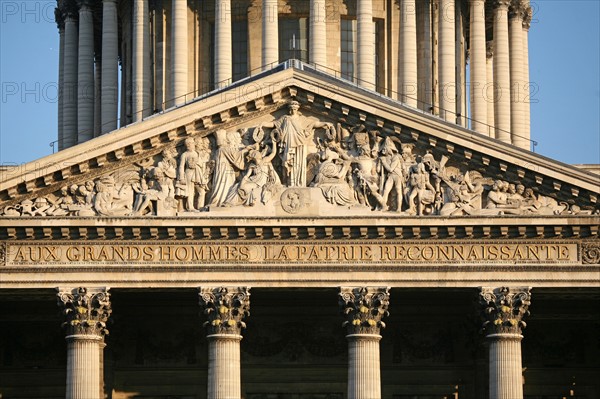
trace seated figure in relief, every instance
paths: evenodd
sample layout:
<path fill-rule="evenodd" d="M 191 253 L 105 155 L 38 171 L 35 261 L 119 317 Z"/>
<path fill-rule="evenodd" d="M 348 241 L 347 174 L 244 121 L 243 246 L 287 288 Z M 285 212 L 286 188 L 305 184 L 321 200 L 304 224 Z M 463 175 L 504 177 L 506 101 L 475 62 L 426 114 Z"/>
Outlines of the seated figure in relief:
<path fill-rule="evenodd" d="M 351 163 L 342 159 L 339 154 L 342 150 L 336 142 L 323 141 L 320 138 L 317 140 L 319 152 L 319 164 L 316 175 L 310 187 L 319 187 L 328 202 L 336 205 L 347 206 L 353 205 L 355 202 L 353 190 L 349 183 L 351 180 L 349 173 L 351 167 Z"/>
<path fill-rule="evenodd" d="M 271 163 L 276 154 L 276 149 L 267 147 L 263 153 L 257 149 L 258 144 L 251 146 L 247 156 L 247 166 L 239 183 L 235 184 L 230 191 L 224 203 L 225 206 L 235 206 L 239 205 L 250 206 L 254 206 L 259 200 L 262 204 L 266 204 L 281 185 L 280 180 Z"/>
<path fill-rule="evenodd" d="M 116 184 L 113 176 L 105 176 L 96 180 L 95 185 L 96 193 L 93 206 L 98 215 L 103 216 L 124 216 L 130 214 L 132 210 L 132 202 L 125 193 L 127 188 L 124 184 L 120 190 L 116 190 Z"/>

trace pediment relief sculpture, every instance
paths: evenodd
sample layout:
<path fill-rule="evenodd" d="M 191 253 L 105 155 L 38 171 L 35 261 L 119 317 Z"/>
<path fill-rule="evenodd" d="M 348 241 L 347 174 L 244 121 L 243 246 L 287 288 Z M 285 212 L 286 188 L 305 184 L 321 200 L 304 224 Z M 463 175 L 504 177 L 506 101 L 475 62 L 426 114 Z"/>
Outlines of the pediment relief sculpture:
<path fill-rule="evenodd" d="M 408 142 L 401 142 L 397 135 L 369 129 L 362 124 L 348 125 L 343 121 L 332 122 L 302 115 L 298 101 L 292 100 L 287 104 L 287 112 L 251 126 L 236 130 L 217 130 L 205 136 L 199 135 L 191 136 L 144 162 L 77 184 L 66 185 L 55 193 L 0 208 L 0 215 L 8 217 L 66 216 L 95 217 L 175 216 L 232 215 L 283 216 L 326 216 L 365 215 L 386 212 L 409 216 L 470 216 L 590 214 L 599 212 L 558 201 L 518 182 L 494 179 L 452 158 L 451 154 L 434 154 Z"/>

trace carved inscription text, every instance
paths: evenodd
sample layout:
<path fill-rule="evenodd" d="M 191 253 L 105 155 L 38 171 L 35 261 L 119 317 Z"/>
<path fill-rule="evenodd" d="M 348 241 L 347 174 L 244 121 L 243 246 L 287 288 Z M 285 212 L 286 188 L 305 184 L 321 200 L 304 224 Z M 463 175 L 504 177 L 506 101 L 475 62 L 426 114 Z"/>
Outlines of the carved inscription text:
<path fill-rule="evenodd" d="M 578 245 L 574 243 L 561 243 L 475 242 L 471 243 L 441 242 L 437 243 L 405 242 L 392 243 L 383 241 L 364 243 L 323 242 L 318 244 L 302 242 L 258 242 L 248 243 L 203 241 L 177 244 L 164 242 L 148 244 L 134 243 L 104 243 L 100 244 L 58 243 L 39 245 L 24 242 L 7 245 L 6 266 L 95 265 L 161 265 L 165 267 L 172 265 L 204 265 L 208 263 L 249 263 L 254 264 L 295 263 L 316 265 L 320 263 L 441 264 L 473 265 L 487 263 L 501 264 L 546 263 L 568 264 L 579 263 Z"/>

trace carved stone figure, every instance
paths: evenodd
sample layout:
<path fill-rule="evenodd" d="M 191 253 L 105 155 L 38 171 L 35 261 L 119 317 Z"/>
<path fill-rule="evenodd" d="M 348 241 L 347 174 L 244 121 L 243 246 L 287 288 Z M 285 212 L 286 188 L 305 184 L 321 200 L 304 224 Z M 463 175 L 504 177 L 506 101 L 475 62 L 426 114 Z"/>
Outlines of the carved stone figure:
<path fill-rule="evenodd" d="M 125 190 L 120 190 L 117 192 L 115 188 L 115 180 L 113 176 L 106 176 L 96 180 L 95 185 L 96 193 L 93 206 L 98 215 L 103 216 L 124 216 L 130 214 L 132 205 L 130 199 L 123 195 Z"/>
<path fill-rule="evenodd" d="M 350 161 L 353 168 L 353 185 L 358 203 L 364 206 L 373 207 L 369 200 L 369 195 L 373 196 L 377 201 L 379 209 L 385 208 L 385 204 L 383 198 L 379 192 L 379 177 L 376 172 L 377 148 L 371 148 L 369 133 L 365 132 L 365 127 L 361 125 L 354 128 L 353 135 L 354 141 L 356 148 L 356 155 L 352 155 L 344 152 L 338 147 L 334 147 L 340 156 L 345 160 Z M 371 132 L 372 135 L 376 137 L 376 132 Z"/>
<path fill-rule="evenodd" d="M 430 181 L 430 176 L 423 162 L 419 162 L 410 169 L 408 202 L 409 206 L 408 211 L 407 209 L 408 214 L 422 216 L 425 212 L 426 205 L 431 205 L 435 203 L 437 193 Z"/>
<path fill-rule="evenodd" d="M 350 178 L 349 173 L 351 165 L 350 161 L 346 161 L 341 159 L 339 154 L 342 150 L 335 142 L 325 142 L 319 139 L 318 143 L 320 163 L 315 177 L 310 186 L 319 187 L 327 201 L 333 204 L 344 206 L 349 206 L 355 203 L 354 193 L 349 183 Z"/>
<path fill-rule="evenodd" d="M 233 206 L 237 205 L 254 206 L 259 199 L 264 205 L 271 199 L 273 194 L 281 185 L 280 180 L 271 163 L 276 154 L 276 150 L 272 148 L 267 156 L 268 148 L 263 152 L 256 150 L 254 145 L 247 156 L 247 167 L 241 180 L 230 191 L 228 196 L 225 201 L 225 206 Z"/>
<path fill-rule="evenodd" d="M 402 212 L 402 206 L 405 182 L 406 178 L 404 174 L 402 156 L 399 154 L 393 138 L 388 137 L 384 139 L 380 152 L 381 157 L 379 158 L 380 166 L 380 172 L 383 176 L 382 180 L 384 180 L 382 198 L 383 196 L 383 203 L 382 210 L 387 210 L 388 206 L 388 198 L 393 189 L 395 193 L 397 201 L 396 208 L 398 212 Z"/>
<path fill-rule="evenodd" d="M 172 208 L 174 199 L 169 197 L 170 191 L 167 181 L 161 168 L 155 167 L 146 172 L 140 181 L 140 185 L 139 190 L 135 190 L 137 193 L 133 208 L 132 216 L 143 215 L 147 209 L 151 215 L 157 215 L 162 216 L 159 207 L 166 208 Z"/>
<path fill-rule="evenodd" d="M 298 114 L 300 104 L 296 101 L 291 101 L 288 106 L 289 114 L 281 117 L 273 122 L 260 124 L 259 129 L 266 128 L 276 129 L 276 132 L 272 134 L 274 141 L 278 142 L 285 171 L 286 185 L 290 187 L 307 187 L 307 168 L 308 144 L 312 137 L 314 129 L 327 127 L 329 129 L 334 129 L 331 123 L 316 122 L 307 124 L 306 120 Z"/>
<path fill-rule="evenodd" d="M 198 163 L 197 167 L 199 172 L 199 181 L 196 182 L 197 199 L 196 200 L 196 209 L 203 209 L 205 205 L 205 198 L 209 188 L 210 176 L 214 167 L 214 162 L 210 160 L 211 153 L 209 140 L 205 137 L 201 137 L 196 140 L 196 150 L 198 154 Z"/>
<path fill-rule="evenodd" d="M 484 189 L 482 184 L 479 182 L 471 183 L 471 173 L 467 172 L 464 177 L 460 174 L 456 176 L 454 184 L 449 182 L 450 188 L 450 202 L 446 202 L 442 207 L 440 211 L 440 216 L 452 216 L 475 215 L 480 209 L 480 199 Z"/>
<path fill-rule="evenodd" d="M 198 185 L 202 184 L 203 180 L 203 171 L 201 166 L 198 152 L 196 150 L 196 141 L 192 138 L 187 138 L 184 143 L 186 150 L 181 155 L 179 159 L 177 174 L 177 180 L 175 193 L 177 197 L 183 198 L 183 208 L 187 211 L 197 211 L 195 204 L 196 190 Z"/>
<path fill-rule="evenodd" d="M 175 198 L 175 191 L 174 182 L 177 177 L 177 169 L 176 152 L 174 148 L 170 147 L 162 151 L 162 159 L 158 162 L 157 166 L 162 172 L 164 176 L 163 184 L 169 192 L 168 197 Z"/>
<path fill-rule="evenodd" d="M 209 202 L 209 206 L 222 206 L 224 205 L 230 191 L 234 185 L 236 180 L 236 172 L 245 169 L 244 154 L 251 149 L 241 149 L 241 138 L 238 132 L 228 132 L 224 130 L 219 130 L 215 132 L 217 147 L 215 159 L 215 167 L 212 182 L 212 193 Z"/>

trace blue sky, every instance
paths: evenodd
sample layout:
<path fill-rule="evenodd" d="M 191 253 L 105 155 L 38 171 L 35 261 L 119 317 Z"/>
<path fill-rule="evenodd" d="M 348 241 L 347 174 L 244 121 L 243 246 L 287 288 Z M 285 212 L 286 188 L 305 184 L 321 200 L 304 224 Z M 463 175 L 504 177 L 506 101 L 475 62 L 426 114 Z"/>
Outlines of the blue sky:
<path fill-rule="evenodd" d="M 538 142 L 535 152 L 568 163 L 600 163 L 600 0 L 539 0 L 532 2 L 534 13 L 530 34 L 530 79 L 538 90 L 532 97 L 532 139 Z M 57 139 L 57 109 L 58 33 L 53 16 L 55 0 L 27 1 L 0 0 L 0 164 L 20 164 L 37 159 L 52 153 L 51 143 Z"/>

